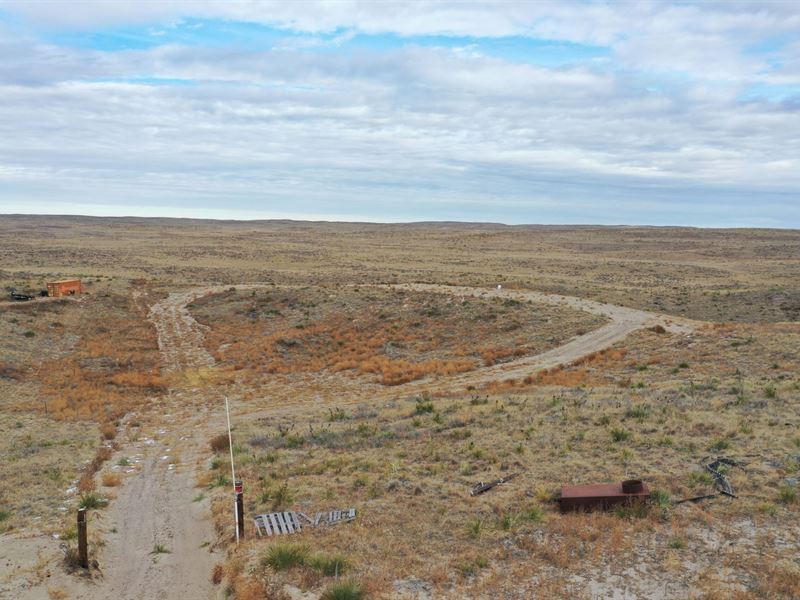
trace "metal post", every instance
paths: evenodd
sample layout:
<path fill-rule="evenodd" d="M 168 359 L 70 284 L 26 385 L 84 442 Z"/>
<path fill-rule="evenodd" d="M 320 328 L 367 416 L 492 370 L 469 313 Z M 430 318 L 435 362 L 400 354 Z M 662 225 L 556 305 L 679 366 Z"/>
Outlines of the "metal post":
<path fill-rule="evenodd" d="M 89 567 L 88 558 L 87 533 L 86 508 L 79 508 L 77 514 L 78 543 L 78 547 L 80 566 L 85 569 Z"/>
<path fill-rule="evenodd" d="M 243 490 L 241 481 L 237 481 L 235 485 L 236 490 L 236 502 L 237 524 L 237 532 L 240 539 L 244 539 L 244 519 Z"/>
<path fill-rule="evenodd" d="M 232 479 L 234 483 L 234 492 L 237 493 L 236 486 L 236 482 L 232 438 L 230 418 L 228 398 L 225 395 L 225 400 L 227 423 L 229 442 L 230 457 L 232 474 Z M 235 503 L 235 529 L 236 541 L 238 545 L 240 535 L 239 532 L 239 522 L 241 518 L 238 507 L 238 503 Z"/>

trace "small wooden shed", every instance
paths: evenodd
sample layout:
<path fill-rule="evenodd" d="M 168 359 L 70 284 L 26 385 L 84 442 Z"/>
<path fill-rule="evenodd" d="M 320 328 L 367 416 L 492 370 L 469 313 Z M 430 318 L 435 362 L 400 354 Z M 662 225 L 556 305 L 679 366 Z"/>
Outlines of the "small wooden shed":
<path fill-rule="evenodd" d="M 82 292 L 82 287 L 80 279 L 72 279 L 70 280 L 64 280 L 47 283 L 47 288 L 48 296 L 53 297 L 58 297 L 81 294 Z"/>

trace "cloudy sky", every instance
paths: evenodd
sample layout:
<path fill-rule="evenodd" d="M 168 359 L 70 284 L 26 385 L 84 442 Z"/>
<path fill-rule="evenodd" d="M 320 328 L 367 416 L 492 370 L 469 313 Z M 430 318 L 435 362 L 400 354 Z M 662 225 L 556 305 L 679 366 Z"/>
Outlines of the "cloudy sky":
<path fill-rule="evenodd" d="M 800 227 L 800 2 L 439 2 L 101 1 L 0 1 L 0 213 L 34 213 L 397 221 L 454 220 L 518 223 L 604 223 Z"/>

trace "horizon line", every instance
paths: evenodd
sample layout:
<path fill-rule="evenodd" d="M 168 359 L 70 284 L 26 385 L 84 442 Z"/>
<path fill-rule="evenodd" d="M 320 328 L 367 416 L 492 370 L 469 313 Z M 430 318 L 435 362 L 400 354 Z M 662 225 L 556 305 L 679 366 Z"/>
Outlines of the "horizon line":
<path fill-rule="evenodd" d="M 590 223 L 507 223 L 498 221 L 429 220 L 391 221 L 334 219 L 294 218 L 287 217 L 259 218 L 219 218 L 207 217 L 124 215 L 104 215 L 57 213 L 0 213 L 0 217 L 40 217 L 80 219 L 139 220 L 201 221 L 223 223 L 279 223 L 336 225 L 418 226 L 429 225 L 454 225 L 504 227 L 509 228 L 539 227 L 546 228 L 626 228 L 723 230 L 751 230 L 800 231 L 800 228 L 751 225 L 745 226 L 740 225 L 732 226 L 717 225 L 713 226 L 670 224 L 632 224 L 620 223 L 612 224 Z"/>

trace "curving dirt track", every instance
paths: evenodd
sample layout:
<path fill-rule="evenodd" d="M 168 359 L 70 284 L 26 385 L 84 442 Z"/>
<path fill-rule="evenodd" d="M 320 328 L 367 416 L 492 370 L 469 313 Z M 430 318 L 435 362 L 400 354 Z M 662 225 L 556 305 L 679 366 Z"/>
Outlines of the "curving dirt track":
<path fill-rule="evenodd" d="M 633 332 L 642 328 L 660 325 L 672 333 L 688 334 L 701 323 L 695 321 L 574 297 L 523 290 L 487 289 L 429 284 L 400 284 L 380 287 L 413 291 L 446 294 L 462 297 L 503 298 L 514 299 L 518 301 L 562 305 L 608 318 L 610 322 L 602 327 L 577 337 L 562 345 L 543 353 L 457 375 L 439 378 L 435 380 L 422 380 L 405 384 L 404 389 L 416 387 L 439 391 L 458 389 L 462 390 L 469 386 L 477 387 L 497 380 L 523 378 L 544 369 L 570 363 L 596 351 L 607 349 Z"/>
<path fill-rule="evenodd" d="M 452 295 L 458 297 L 473 297 L 515 299 L 519 301 L 560 305 L 606 317 L 609 323 L 546 352 L 456 375 L 425 379 L 404 384 L 402 390 L 425 388 L 433 391 L 462 390 L 469 386 L 477 387 L 497 380 L 523 378 L 538 371 L 575 361 L 589 354 L 609 348 L 636 330 L 659 325 L 671 333 L 687 334 L 703 323 L 688 319 L 661 314 L 569 296 L 525 290 L 465 287 L 431 284 L 413 283 L 377 285 L 373 287 Z M 212 365 L 214 360 L 202 346 L 203 333 L 201 325 L 194 320 L 186 306 L 196 298 L 226 290 L 230 286 L 208 286 L 181 293 L 175 293 L 163 302 L 153 307 L 152 315 L 159 333 L 159 344 L 172 369 Z M 266 287 L 256 283 L 236 286 L 239 290 Z"/>
<path fill-rule="evenodd" d="M 215 560 L 207 546 L 215 539 L 206 501 L 196 502 L 195 474 L 209 436 L 211 414 L 203 397 L 209 391 L 202 389 L 184 390 L 172 389 L 165 402 L 163 420 L 173 430 L 161 429 L 162 436 L 144 446 L 129 445 L 122 453 L 143 452 L 143 468 L 121 489 L 119 498 L 111 506 L 108 516 L 116 531 L 109 536 L 103 558 L 104 578 L 81 596 L 90 600 L 135 599 L 214 598 L 215 591 L 209 579 Z M 528 291 L 471 288 L 423 284 L 404 284 L 379 287 L 464 296 L 513 298 L 519 300 L 563 305 L 607 317 L 610 323 L 544 353 L 458 375 L 407 383 L 401 389 L 463 390 L 468 385 L 476 386 L 499 379 L 523 377 L 542 369 L 573 361 L 592 352 L 607 348 L 636 330 L 658 324 L 675 333 L 688 333 L 698 324 L 691 321 L 578 298 Z M 151 308 L 150 317 L 156 327 L 165 370 L 175 372 L 213 366 L 214 360 L 203 346 L 203 329 L 190 314 L 187 305 L 198 297 L 223 291 L 230 286 L 208 286 L 172 294 Z M 169 550 L 168 554 L 151 555 L 155 544 L 162 544 Z M 242 290 L 263 287 L 257 284 L 236 286 Z M 219 420 L 222 411 L 215 411 L 213 418 Z M 221 421 L 215 425 L 215 432 L 223 426 Z"/>

